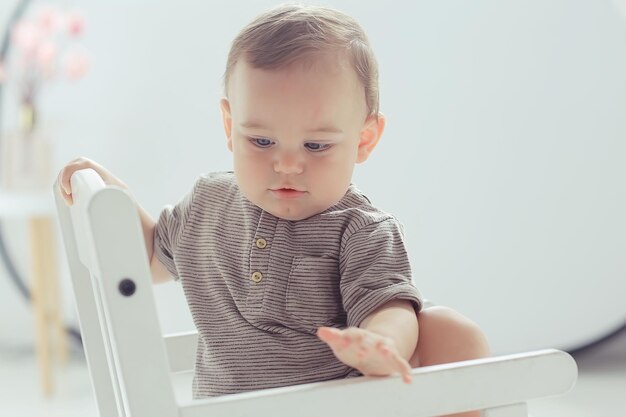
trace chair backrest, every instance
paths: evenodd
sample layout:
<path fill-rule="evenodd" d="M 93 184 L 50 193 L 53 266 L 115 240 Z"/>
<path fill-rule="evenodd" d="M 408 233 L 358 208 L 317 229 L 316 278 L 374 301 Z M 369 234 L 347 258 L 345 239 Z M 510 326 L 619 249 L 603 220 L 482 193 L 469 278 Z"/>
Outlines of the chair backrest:
<path fill-rule="evenodd" d="M 126 191 L 118 187 L 106 185 L 95 171 L 88 169 L 75 172 L 71 179 L 74 204 L 69 206 L 64 202 L 55 183 L 53 190 L 71 275 L 85 351 L 97 403 L 101 417 L 152 416 L 177 416 L 178 412 L 171 381 L 167 356 L 154 301 L 151 276 L 140 221 L 134 201 Z"/>

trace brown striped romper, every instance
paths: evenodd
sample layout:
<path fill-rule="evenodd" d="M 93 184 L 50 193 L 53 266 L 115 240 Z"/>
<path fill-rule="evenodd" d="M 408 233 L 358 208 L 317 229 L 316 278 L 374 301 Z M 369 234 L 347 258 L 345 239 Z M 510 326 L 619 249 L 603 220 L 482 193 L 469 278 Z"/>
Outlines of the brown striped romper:
<path fill-rule="evenodd" d="M 314 335 L 319 326 L 349 327 L 358 325 L 378 307 L 393 299 L 411 300 L 417 312 L 422 307 L 422 299 L 411 278 L 411 271 L 400 225 L 394 217 L 372 206 L 368 199 L 352 185 L 338 203 L 323 212 L 301 221 L 289 221 L 275 217 L 249 202 L 240 192 L 232 172 L 205 174 L 197 180 L 191 192 L 175 206 L 166 206 L 160 215 L 155 232 L 155 253 L 176 280 L 181 281 L 199 337 L 193 386 L 193 398 L 199 398 L 360 375 L 357 371 L 336 359 L 329 347 Z"/>

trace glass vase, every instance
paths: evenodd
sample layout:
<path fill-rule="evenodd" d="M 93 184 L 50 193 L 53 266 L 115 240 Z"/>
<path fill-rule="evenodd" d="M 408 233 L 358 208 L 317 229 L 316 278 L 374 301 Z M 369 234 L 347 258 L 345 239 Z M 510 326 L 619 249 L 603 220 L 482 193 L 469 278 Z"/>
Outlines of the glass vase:
<path fill-rule="evenodd" d="M 20 111 L 20 127 L 14 132 L 6 134 L 0 140 L 0 171 L 2 188 L 15 192 L 26 191 L 36 191 L 48 189 L 53 181 L 53 148 L 49 134 L 42 129 L 36 122 L 36 115 L 35 108 L 31 105 L 23 105 Z"/>

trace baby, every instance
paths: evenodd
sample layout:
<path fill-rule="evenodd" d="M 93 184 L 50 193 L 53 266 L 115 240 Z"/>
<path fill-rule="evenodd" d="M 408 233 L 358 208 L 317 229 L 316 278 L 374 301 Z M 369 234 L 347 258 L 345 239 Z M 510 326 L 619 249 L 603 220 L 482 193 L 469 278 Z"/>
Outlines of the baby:
<path fill-rule="evenodd" d="M 364 375 L 401 375 L 406 384 L 411 382 L 410 368 L 488 356 L 487 341 L 475 323 L 446 307 L 426 307 L 413 283 L 401 226 L 393 216 L 376 208 L 351 182 L 354 166 L 367 160 L 382 136 L 386 118 L 379 112 L 377 64 L 366 35 L 355 20 L 335 10 L 314 6 L 284 5 L 268 11 L 246 26 L 233 41 L 227 62 L 221 111 L 227 146 L 233 155 L 234 171 L 202 175 L 183 200 L 164 209 L 156 222 L 138 205 L 154 282 L 176 279 L 182 284 L 199 337 L 193 387 L 195 398 Z M 78 169 L 93 168 L 107 183 L 129 188 L 102 166 L 84 157 L 69 162 L 59 173 L 60 192 L 71 205 L 70 176 Z"/>

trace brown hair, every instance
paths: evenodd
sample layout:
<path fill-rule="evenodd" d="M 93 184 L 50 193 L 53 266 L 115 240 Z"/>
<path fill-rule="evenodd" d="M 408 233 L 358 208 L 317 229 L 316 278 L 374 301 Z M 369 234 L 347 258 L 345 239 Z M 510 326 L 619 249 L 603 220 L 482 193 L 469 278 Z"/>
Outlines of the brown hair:
<path fill-rule="evenodd" d="M 378 65 L 365 32 L 354 18 L 336 10 L 319 6 L 286 4 L 276 7 L 260 15 L 241 30 L 233 42 L 228 57 L 224 80 L 224 93 L 228 97 L 228 82 L 237 62 L 244 56 L 247 62 L 256 69 L 276 69 L 283 68 L 296 61 L 309 58 L 317 53 L 335 50 L 346 51 L 363 86 L 369 115 L 379 115 Z"/>

